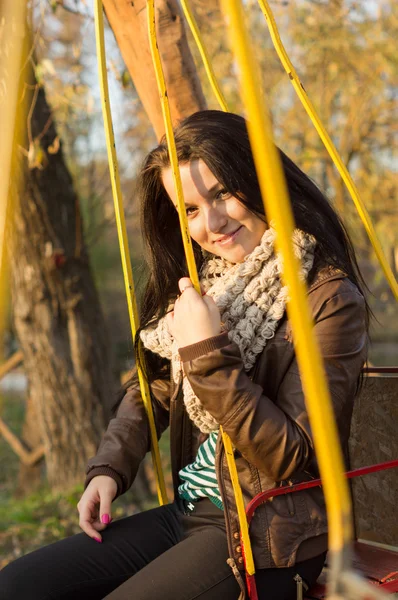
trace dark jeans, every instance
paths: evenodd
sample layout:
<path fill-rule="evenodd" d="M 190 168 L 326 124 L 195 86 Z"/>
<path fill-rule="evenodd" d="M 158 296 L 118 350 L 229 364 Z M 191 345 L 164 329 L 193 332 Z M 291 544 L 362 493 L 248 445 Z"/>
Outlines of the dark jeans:
<path fill-rule="evenodd" d="M 103 532 L 103 543 L 99 544 L 83 533 L 52 544 L 22 557 L 5 567 L 0 573 L 0 600 L 122 600 L 236 600 L 240 592 L 238 584 L 227 562 L 228 554 L 223 512 L 205 498 L 197 502 L 193 512 L 185 511 L 174 504 L 164 506 L 114 522 Z M 325 556 L 321 555 L 286 569 L 267 569 L 257 572 L 257 583 L 260 600 L 296 600 L 296 584 L 293 578 L 298 573 L 312 586 L 322 569 Z"/>

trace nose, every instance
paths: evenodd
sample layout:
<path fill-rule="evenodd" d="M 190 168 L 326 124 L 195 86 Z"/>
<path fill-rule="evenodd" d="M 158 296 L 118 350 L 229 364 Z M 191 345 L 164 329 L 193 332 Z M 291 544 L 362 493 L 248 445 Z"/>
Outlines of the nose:
<path fill-rule="evenodd" d="M 228 221 L 228 217 L 223 209 L 218 205 L 216 206 L 211 206 L 208 211 L 207 218 L 207 230 L 212 233 L 217 233 L 222 232 Z"/>

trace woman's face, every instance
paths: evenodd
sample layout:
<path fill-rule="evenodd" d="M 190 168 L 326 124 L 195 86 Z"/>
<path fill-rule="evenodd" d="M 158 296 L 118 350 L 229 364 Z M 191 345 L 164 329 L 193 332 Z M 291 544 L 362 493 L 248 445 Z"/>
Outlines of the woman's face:
<path fill-rule="evenodd" d="M 180 171 L 190 235 L 202 248 L 233 263 L 240 262 L 257 247 L 266 228 L 266 223 L 246 208 L 238 199 L 227 192 L 202 160 L 197 160 L 180 165 Z M 163 184 L 174 205 L 177 206 L 177 198 L 174 186 L 171 167 L 162 170 L 162 178 Z"/>

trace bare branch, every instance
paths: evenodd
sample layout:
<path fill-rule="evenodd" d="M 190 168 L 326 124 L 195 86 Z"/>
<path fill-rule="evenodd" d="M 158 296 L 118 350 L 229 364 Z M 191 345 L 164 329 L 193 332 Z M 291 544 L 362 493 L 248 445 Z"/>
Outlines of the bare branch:
<path fill-rule="evenodd" d="M 86 13 L 83 13 L 64 4 L 64 0 L 55 0 L 55 4 L 65 10 L 65 11 L 77 16 L 82 17 L 89 20 L 94 21 L 94 17 L 93 16 Z"/>
<path fill-rule="evenodd" d="M 8 359 L 4 364 L 0 366 L 0 380 L 11 371 L 15 368 L 22 362 L 23 362 L 23 354 L 20 350 L 16 352 L 10 357 Z"/>
<path fill-rule="evenodd" d="M 44 455 L 44 446 L 41 445 L 33 451 L 30 452 L 26 450 L 20 440 L 15 435 L 8 427 L 4 421 L 0 417 L 0 433 L 20 459 L 22 463 L 28 466 L 31 466 L 38 462 Z"/>

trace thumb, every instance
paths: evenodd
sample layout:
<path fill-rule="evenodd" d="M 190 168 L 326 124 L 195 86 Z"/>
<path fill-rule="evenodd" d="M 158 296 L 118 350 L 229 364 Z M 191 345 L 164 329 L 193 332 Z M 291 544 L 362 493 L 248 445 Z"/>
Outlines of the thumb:
<path fill-rule="evenodd" d="M 109 524 L 112 520 L 111 515 L 112 496 L 111 492 L 108 490 L 101 494 L 100 501 L 100 522 L 105 526 Z"/>
<path fill-rule="evenodd" d="M 218 309 L 217 305 L 212 297 L 205 295 L 202 299 L 205 304 L 207 307 L 212 313 L 217 312 L 219 313 L 219 309 Z"/>

